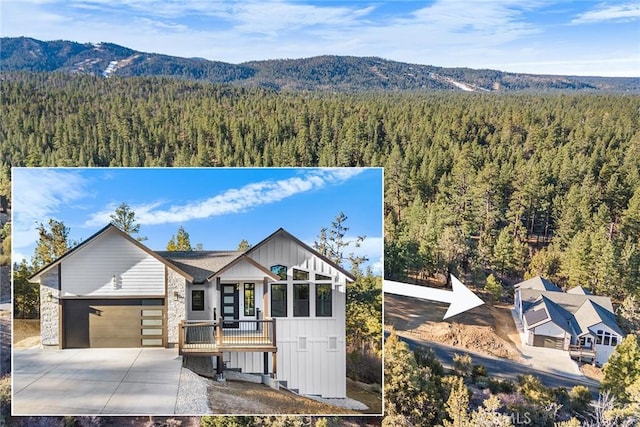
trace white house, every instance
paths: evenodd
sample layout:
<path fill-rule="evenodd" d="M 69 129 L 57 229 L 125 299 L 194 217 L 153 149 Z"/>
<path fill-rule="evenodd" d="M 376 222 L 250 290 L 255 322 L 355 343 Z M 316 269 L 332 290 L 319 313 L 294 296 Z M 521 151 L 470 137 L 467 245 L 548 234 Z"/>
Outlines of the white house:
<path fill-rule="evenodd" d="M 579 286 L 564 292 L 556 285 L 540 277 L 535 277 L 515 285 L 514 309 L 524 328 L 524 340 L 526 345 L 555 348 L 568 351 L 575 355 L 592 358 L 599 364 L 604 364 L 622 339 L 623 334 L 616 322 L 610 297 L 592 295 L 589 291 Z"/>
<path fill-rule="evenodd" d="M 345 311 L 347 283 L 354 280 L 352 275 L 283 229 L 278 230 L 245 252 L 219 251 L 161 252 L 151 250 L 114 226 L 108 225 L 82 243 L 36 273 L 30 280 L 40 284 L 42 345 L 62 348 L 115 347 L 179 347 L 181 354 L 214 357 L 218 368 L 237 369 L 247 373 L 267 374 L 278 383 L 303 394 L 337 398 L 346 397 Z"/>

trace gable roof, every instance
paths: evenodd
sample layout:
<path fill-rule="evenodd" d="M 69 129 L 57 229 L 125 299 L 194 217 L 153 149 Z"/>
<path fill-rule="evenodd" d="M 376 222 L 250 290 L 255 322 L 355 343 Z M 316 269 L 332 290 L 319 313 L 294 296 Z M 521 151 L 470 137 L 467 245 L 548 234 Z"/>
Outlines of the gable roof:
<path fill-rule="evenodd" d="M 528 325 L 537 325 L 548 321 L 552 321 L 567 331 L 580 336 L 590 332 L 590 327 L 601 322 L 620 335 L 624 335 L 616 322 L 610 297 L 593 295 L 587 290 L 580 286 L 575 287 L 565 293 L 557 286 L 543 278 L 537 277 L 516 285 L 516 291 L 520 293 L 523 316 L 527 321 Z M 538 311 L 542 309 L 538 307 L 543 307 L 546 311 L 546 320 Z"/>
<path fill-rule="evenodd" d="M 249 262 L 274 280 L 279 279 L 272 272 L 249 257 L 247 255 L 261 246 L 277 235 L 283 235 L 324 261 L 346 276 L 348 280 L 354 281 L 355 277 L 350 273 L 297 238 L 282 228 L 280 228 L 247 251 L 153 251 L 111 223 L 104 227 L 57 259 L 42 268 L 30 277 L 29 281 L 36 281 L 40 276 L 59 264 L 66 258 L 82 249 L 92 241 L 109 232 L 115 232 L 190 281 L 196 283 L 202 283 L 214 277 L 221 272 L 242 261 Z"/>
<path fill-rule="evenodd" d="M 602 323 L 621 336 L 624 336 L 624 334 L 616 323 L 615 315 L 610 311 L 591 300 L 586 300 L 579 310 L 576 311 L 575 316 L 576 320 L 580 327 L 580 331 L 579 335 L 582 335 L 590 331 L 591 327 L 597 324 Z"/>
<path fill-rule="evenodd" d="M 281 235 L 292 240 L 299 245 L 333 267 L 341 273 L 345 275 L 348 280 L 353 282 L 357 279 L 348 271 L 314 249 L 281 227 L 273 233 L 254 246 L 247 250 L 244 254 L 248 255 L 255 251 L 277 235 Z"/>
<path fill-rule="evenodd" d="M 555 303 L 544 296 L 540 296 L 531 309 L 524 314 L 528 328 L 532 328 L 548 322 L 552 322 L 562 329 L 570 333 L 576 330 L 572 315 Z"/>
<path fill-rule="evenodd" d="M 88 245 L 89 243 L 110 232 L 116 233 L 159 261 L 189 280 L 193 280 L 192 276 L 174 264 L 170 262 L 135 239 L 112 224 L 107 225 L 82 242 L 66 252 L 58 258 L 40 269 L 29 278 L 29 281 L 36 281 L 40 276 L 59 264 L 65 259 L 73 254 L 78 252 Z"/>
<path fill-rule="evenodd" d="M 192 275 L 193 279 L 193 283 L 204 283 L 211 276 L 242 254 L 240 251 L 157 251 L 155 252 L 184 271 Z"/>
<path fill-rule="evenodd" d="M 539 276 L 536 276 L 525 281 L 518 283 L 514 287 L 518 289 L 528 289 L 544 291 L 562 292 L 561 288 L 549 281 Z"/>
<path fill-rule="evenodd" d="M 267 276 L 271 277 L 274 280 L 280 280 L 280 276 L 279 276 L 249 257 L 248 257 L 246 253 L 242 253 L 239 257 L 237 257 L 232 261 L 216 272 L 208 278 L 210 279 L 221 274 L 236 265 L 242 262 L 247 262 Z"/>
<path fill-rule="evenodd" d="M 573 294 L 592 295 L 592 293 L 588 290 L 585 288 L 581 286 L 577 286 L 568 290 L 567 289 L 567 293 Z"/>

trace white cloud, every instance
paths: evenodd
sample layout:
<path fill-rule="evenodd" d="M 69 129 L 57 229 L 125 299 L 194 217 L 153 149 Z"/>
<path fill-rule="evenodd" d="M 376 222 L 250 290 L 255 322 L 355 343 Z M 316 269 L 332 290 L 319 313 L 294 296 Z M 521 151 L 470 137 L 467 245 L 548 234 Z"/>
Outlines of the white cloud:
<path fill-rule="evenodd" d="M 581 14 L 571 21 L 572 24 L 583 24 L 596 23 L 605 21 L 626 22 L 640 19 L 640 3 L 634 2 L 632 3 L 609 5 L 600 5 L 594 9 Z"/>
<path fill-rule="evenodd" d="M 196 201 L 181 205 L 174 205 L 162 210 L 160 202 L 130 207 L 136 212 L 136 220 L 143 225 L 149 225 L 171 223 L 182 223 L 195 219 L 202 219 L 220 215 L 237 213 L 249 210 L 259 206 L 274 203 L 294 195 L 322 188 L 327 185 L 339 184 L 362 172 L 364 169 L 350 168 L 329 168 L 325 169 L 306 171 L 297 176 L 280 180 L 269 180 L 251 183 L 239 188 L 228 189 L 222 193 L 201 201 Z M 114 211 L 115 205 L 92 215 L 85 225 L 90 226 L 98 226 L 108 223 L 110 214 Z"/>
<path fill-rule="evenodd" d="M 64 170 L 37 168 L 14 168 L 12 172 L 13 190 L 13 207 L 14 215 L 12 227 L 12 243 L 15 248 L 26 248 L 38 239 L 37 225 L 41 222 L 45 222 L 49 218 L 55 218 L 61 209 L 70 209 L 72 203 L 86 195 L 87 181 L 78 172 Z"/>

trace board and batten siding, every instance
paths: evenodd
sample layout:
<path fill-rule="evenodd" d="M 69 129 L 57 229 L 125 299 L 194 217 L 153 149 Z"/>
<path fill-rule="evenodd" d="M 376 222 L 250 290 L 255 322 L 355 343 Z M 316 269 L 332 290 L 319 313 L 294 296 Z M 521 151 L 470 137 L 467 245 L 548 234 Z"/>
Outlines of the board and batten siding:
<path fill-rule="evenodd" d="M 589 328 L 593 333 L 593 340 L 596 352 L 596 362 L 602 366 L 606 363 L 611 355 L 615 350 L 615 346 L 600 344 L 596 344 L 597 340 L 597 336 L 596 333 L 599 329 L 609 333 L 613 336 L 617 337 L 618 346 L 622 339 L 620 335 L 603 323 L 599 323 L 594 325 Z"/>
<path fill-rule="evenodd" d="M 283 235 L 277 235 L 254 250 L 248 255 L 258 263 L 268 268 L 274 265 L 280 264 L 305 270 L 310 271 L 333 277 L 338 276 L 339 283 L 345 283 L 346 279 L 345 275 L 323 260 L 294 241 Z"/>
<path fill-rule="evenodd" d="M 288 286 L 287 317 L 278 317 L 276 321 L 277 329 L 277 380 L 286 382 L 287 388 L 293 389 L 304 395 L 316 395 L 328 398 L 346 398 L 346 353 L 345 330 L 346 285 L 347 277 L 340 271 L 312 252 L 284 234 L 276 234 L 272 238 L 250 251 L 247 255 L 266 268 L 276 265 L 283 265 L 287 267 L 287 280 L 278 283 L 286 282 Z M 293 288 L 292 271 L 293 267 L 310 272 L 310 317 L 293 317 Z M 315 317 L 314 282 L 314 273 L 332 277 L 332 294 L 333 308 L 332 317 Z M 224 358 L 229 368 L 238 368 L 245 372 L 259 373 L 263 371 L 263 353 L 252 354 L 225 354 Z M 268 371 L 273 372 L 272 358 L 268 357 Z"/>
<path fill-rule="evenodd" d="M 165 268 L 164 264 L 142 249 L 124 238 L 114 231 L 109 231 L 90 242 L 82 249 L 63 260 L 61 273 L 62 291 L 62 296 L 86 296 L 115 297 L 138 296 L 163 296 L 165 292 Z M 116 275 L 116 288 L 114 289 L 112 278 Z"/>
<path fill-rule="evenodd" d="M 346 366 L 345 333 L 344 325 L 336 319 L 322 319 L 278 318 L 277 323 L 277 380 L 286 381 L 287 388 L 292 389 L 303 395 L 316 395 L 326 398 L 346 398 Z M 227 368 L 243 370 L 242 372 L 259 374 L 263 372 L 263 353 L 224 353 L 223 359 L 226 363 Z M 270 354 L 268 360 L 269 364 L 268 371 L 272 373 L 272 359 Z"/>
<path fill-rule="evenodd" d="M 277 377 L 287 381 L 287 387 L 293 389 L 304 395 L 319 395 L 326 398 L 346 398 L 346 361 L 344 324 L 335 319 L 295 319 L 278 319 L 277 324 L 278 348 L 278 368 Z"/>

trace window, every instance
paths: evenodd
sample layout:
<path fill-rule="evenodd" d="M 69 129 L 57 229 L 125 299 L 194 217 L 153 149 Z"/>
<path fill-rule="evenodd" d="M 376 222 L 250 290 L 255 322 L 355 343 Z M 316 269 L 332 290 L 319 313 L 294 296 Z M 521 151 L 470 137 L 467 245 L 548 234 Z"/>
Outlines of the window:
<path fill-rule="evenodd" d="M 332 290 L 330 284 L 316 284 L 316 317 L 332 317 Z"/>
<path fill-rule="evenodd" d="M 295 269 L 294 267 L 293 272 L 293 280 L 309 280 L 309 272 L 301 270 Z"/>
<path fill-rule="evenodd" d="M 315 276 L 315 280 L 318 281 L 330 281 L 333 279 L 329 276 L 328 276 L 316 273 Z"/>
<path fill-rule="evenodd" d="M 204 290 L 192 290 L 191 299 L 191 310 L 194 311 L 204 311 Z"/>
<path fill-rule="evenodd" d="M 607 346 L 611 345 L 610 344 L 611 334 L 609 332 L 605 332 L 604 335 L 604 340 L 603 344 Z"/>
<path fill-rule="evenodd" d="M 287 317 L 287 284 L 271 284 L 271 317 Z"/>
<path fill-rule="evenodd" d="M 617 336 L 613 336 L 612 334 L 611 341 L 611 346 L 617 346 L 618 343 Z"/>
<path fill-rule="evenodd" d="M 244 283 L 244 316 L 255 316 L 255 285 L 252 283 Z"/>
<path fill-rule="evenodd" d="M 283 265 L 275 265 L 270 267 L 270 271 L 275 274 L 279 276 L 281 280 L 286 280 L 287 278 L 287 267 Z"/>
<path fill-rule="evenodd" d="M 309 284 L 295 284 L 294 287 L 294 302 L 293 300 L 294 314 L 293 312 L 294 317 L 309 317 Z"/>

